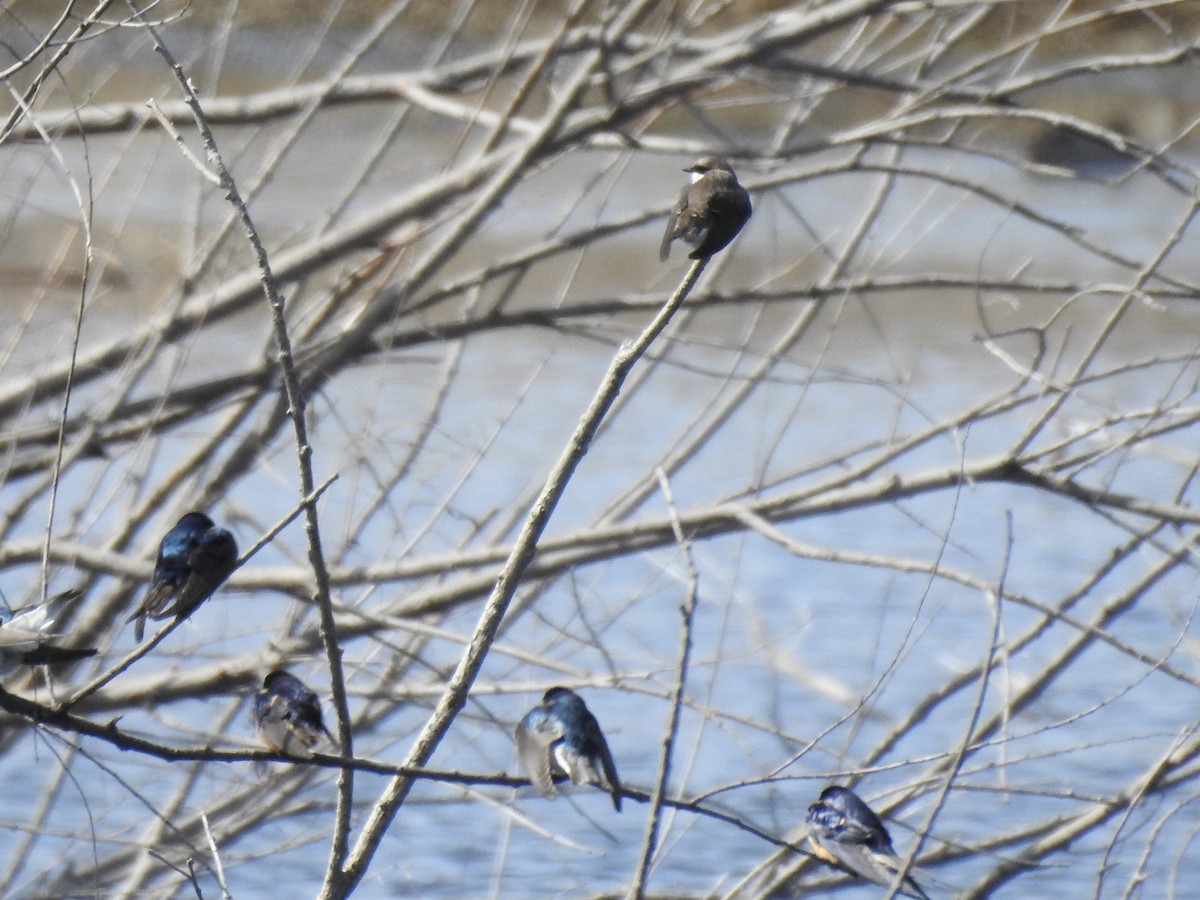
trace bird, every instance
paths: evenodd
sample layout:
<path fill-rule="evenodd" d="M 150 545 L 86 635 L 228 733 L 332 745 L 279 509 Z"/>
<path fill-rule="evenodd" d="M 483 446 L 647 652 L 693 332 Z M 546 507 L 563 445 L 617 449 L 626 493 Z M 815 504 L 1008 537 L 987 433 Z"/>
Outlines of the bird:
<path fill-rule="evenodd" d="M 9 675 L 21 665 L 39 665 L 73 661 L 93 656 L 98 652 L 96 648 L 76 648 L 60 647 L 48 642 L 57 636 L 53 630 L 57 620 L 66 606 L 80 598 L 81 592 L 77 590 L 68 590 L 44 602 L 13 610 L 8 604 L 0 599 L 0 678 Z"/>
<path fill-rule="evenodd" d="M 334 739 L 324 724 L 318 696 L 299 679 L 284 670 L 274 670 L 264 678 L 263 687 L 254 695 L 253 714 L 259 736 L 268 747 L 279 752 L 309 756 L 324 734 L 332 743 Z"/>
<path fill-rule="evenodd" d="M 192 511 L 185 514 L 161 541 L 153 578 L 140 607 L 127 621 L 137 620 L 134 637 L 141 642 L 146 618 L 161 619 L 171 616 L 185 618 L 213 593 L 236 567 L 238 556 L 236 541 L 228 530 L 219 527 L 204 513 Z"/>
<path fill-rule="evenodd" d="M 556 796 L 555 776 L 568 778 L 573 784 L 592 784 L 610 792 L 615 810 L 621 811 L 621 787 L 613 759 L 604 736 L 597 721 L 577 694 L 567 688 L 556 686 L 549 689 L 543 694 L 543 702 L 528 712 L 517 725 L 514 735 L 520 761 L 534 786 L 548 799 Z"/>
<path fill-rule="evenodd" d="M 807 813 L 808 836 L 816 855 L 823 860 L 866 880 L 885 886 L 891 885 L 903 865 L 893 848 L 889 833 L 877 815 L 852 790 L 834 785 L 824 788 L 816 803 L 809 806 Z M 906 874 L 900 884 L 900 891 L 906 895 L 927 900 L 927 896 L 910 875 Z"/>
<path fill-rule="evenodd" d="M 691 174 L 691 183 L 684 187 L 675 206 L 671 211 L 659 251 L 660 261 L 667 261 L 672 241 L 679 239 L 692 246 L 689 258 L 695 260 L 707 259 L 730 243 L 751 217 L 752 207 L 748 193 L 739 183 L 730 165 L 719 157 L 705 156 L 683 170 Z"/>

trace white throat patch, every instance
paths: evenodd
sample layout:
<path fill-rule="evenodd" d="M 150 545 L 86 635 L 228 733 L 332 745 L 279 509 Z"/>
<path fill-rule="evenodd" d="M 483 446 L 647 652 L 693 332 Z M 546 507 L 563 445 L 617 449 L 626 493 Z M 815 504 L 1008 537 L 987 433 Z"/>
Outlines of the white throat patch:
<path fill-rule="evenodd" d="M 695 172 L 691 172 L 691 183 L 694 184 L 698 182 L 702 178 L 705 173 Z"/>

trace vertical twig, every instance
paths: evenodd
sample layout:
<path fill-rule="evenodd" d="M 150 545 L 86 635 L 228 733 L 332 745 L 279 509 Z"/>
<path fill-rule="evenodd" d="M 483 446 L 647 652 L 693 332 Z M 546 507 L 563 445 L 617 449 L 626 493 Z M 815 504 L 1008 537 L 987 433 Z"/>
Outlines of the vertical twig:
<path fill-rule="evenodd" d="M 692 646 L 692 629 L 698 597 L 698 574 L 691 551 L 690 541 L 684 533 L 667 476 L 660 466 L 656 472 L 667 506 L 676 542 L 682 555 L 688 576 L 687 596 L 680 610 L 682 621 L 679 652 L 676 669 L 676 679 L 672 696 L 670 715 L 662 738 L 658 772 L 652 792 L 638 871 L 627 895 L 630 900 L 640 900 L 645 894 L 645 887 L 657 843 L 663 800 L 670 774 L 672 752 L 678 729 L 687 674 Z"/>
<path fill-rule="evenodd" d="M 321 542 L 316 503 L 307 500 L 314 492 L 315 481 L 312 469 L 312 451 L 305 422 L 306 404 L 295 368 L 284 312 L 284 300 L 278 290 L 268 255 L 231 174 L 226 167 L 195 90 L 154 27 L 144 18 L 136 0 L 127 0 L 131 10 L 151 35 L 157 51 L 168 64 L 194 117 L 209 160 L 216 170 L 228 200 L 235 210 L 255 255 L 262 289 L 271 310 L 273 329 L 288 408 L 287 413 L 293 424 L 298 458 L 301 497 L 306 499 L 304 506 L 309 561 L 316 581 L 314 600 L 319 610 L 321 638 L 329 665 L 332 697 L 338 723 L 340 753 L 347 759 L 353 756 L 352 736 L 341 659 L 332 607 L 328 574 Z M 339 870 L 345 858 L 348 843 L 353 794 L 353 770 L 348 767 L 339 771 L 337 808 L 328 866 L 329 873 Z"/>
<path fill-rule="evenodd" d="M 223 900 L 232 900 L 232 896 L 229 890 L 219 851 L 209 825 L 207 814 L 201 810 L 200 818 L 207 842 L 213 857 L 214 869 L 222 894 Z"/>
<path fill-rule="evenodd" d="M 83 233 L 83 268 L 80 278 L 79 294 L 71 346 L 59 417 L 54 459 L 50 477 L 49 498 L 42 556 L 40 601 L 46 602 L 49 595 L 49 557 L 66 441 L 67 428 L 84 315 L 88 297 L 88 288 L 93 260 L 93 235 L 92 231 L 93 199 L 89 159 L 85 153 L 83 159 L 88 171 L 88 188 L 86 199 L 57 145 L 28 107 L 26 100 L 10 84 L 9 91 L 17 106 L 29 119 L 61 168 L 75 198 L 79 210 Z"/>
<path fill-rule="evenodd" d="M 983 662 L 979 667 L 979 681 L 969 720 L 957 747 L 952 753 L 941 779 L 939 787 L 924 821 L 916 832 L 916 839 L 903 859 L 887 891 L 885 900 L 890 900 L 903 890 L 903 883 L 940 811 L 975 739 L 999 642 L 1002 618 L 1001 604 L 1012 556 L 1014 540 L 1012 511 L 1006 512 L 1006 538 L 1001 570 L 995 590 L 990 594 L 992 625 Z"/>

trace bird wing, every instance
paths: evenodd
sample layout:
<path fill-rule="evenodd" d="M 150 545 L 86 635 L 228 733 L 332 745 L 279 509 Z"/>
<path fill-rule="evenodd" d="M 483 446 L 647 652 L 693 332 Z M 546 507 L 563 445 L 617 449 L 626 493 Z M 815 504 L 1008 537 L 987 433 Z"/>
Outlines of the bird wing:
<path fill-rule="evenodd" d="M 227 530 L 214 528 L 207 533 L 189 553 L 187 561 L 187 576 L 171 608 L 163 612 L 160 617 L 168 615 L 187 616 L 218 589 L 236 567 L 238 559 L 236 542 Z"/>
<path fill-rule="evenodd" d="M 598 756 L 603 776 L 602 785 L 608 789 L 612 797 L 615 809 L 619 812 L 621 808 L 621 788 L 614 761 L 604 736 L 596 721 L 593 717 L 589 725 L 589 731 L 593 732 L 591 736 L 596 743 Z"/>
<path fill-rule="evenodd" d="M 676 204 L 669 215 L 665 232 L 660 247 L 659 255 L 660 261 L 666 261 L 669 256 L 671 242 L 677 237 L 676 227 L 679 217 L 687 208 L 688 191 L 686 186 L 682 191 Z"/>
<path fill-rule="evenodd" d="M 53 627 L 67 606 L 84 595 L 78 590 L 65 590 L 60 594 L 54 596 L 42 604 L 26 606 L 10 612 L 5 620 L 4 628 L 30 632 L 48 637 L 53 636 Z"/>
<path fill-rule="evenodd" d="M 135 627 L 135 639 L 139 642 L 143 639 L 146 617 L 163 618 L 166 614 L 161 612 L 178 589 L 176 585 L 165 581 L 155 581 L 148 589 L 139 607 L 129 617 L 126 622 L 137 620 Z"/>
<path fill-rule="evenodd" d="M 286 716 L 293 729 L 309 748 L 313 747 L 319 742 L 322 731 L 332 739 L 324 725 L 319 700 L 315 692 L 305 688 L 294 696 L 288 704 Z"/>
<path fill-rule="evenodd" d="M 885 887 L 891 885 L 900 866 L 900 860 L 894 855 L 873 849 L 864 842 L 857 842 L 844 838 L 840 840 L 824 835 L 818 830 L 812 830 L 809 836 L 818 857 L 851 873 L 862 879 Z M 924 900 L 928 900 L 927 896 L 910 875 L 906 875 L 901 884 L 901 893 Z"/>
<path fill-rule="evenodd" d="M 842 843 L 868 845 L 878 843 L 881 837 L 877 830 L 850 816 L 842 816 L 837 829 L 837 840 Z M 885 836 L 884 841 L 889 840 Z"/>
<path fill-rule="evenodd" d="M 127 621 L 131 621 L 140 616 L 147 616 L 159 617 L 158 615 L 164 608 L 178 589 L 178 585 L 165 581 L 155 581 L 149 587 L 138 610 L 133 613 Z"/>
<path fill-rule="evenodd" d="M 50 636 L 58 618 L 67 605 L 79 599 L 83 595 L 80 591 L 73 589 L 59 594 L 43 603 L 38 603 L 12 611 L 4 626 Z"/>
<path fill-rule="evenodd" d="M 52 598 L 45 602 L 29 606 L 10 613 L 0 628 L 0 655 L 4 655 L 3 666 L 5 675 L 20 664 L 37 665 L 69 661 L 95 655 L 98 651 L 94 648 L 61 648 L 48 645 L 47 641 L 59 636 L 53 629 L 57 619 L 66 605 L 78 599 L 82 593 L 76 590 L 69 590 Z"/>
<path fill-rule="evenodd" d="M 41 641 L 56 636 L 50 633 L 44 633 L 40 631 L 34 631 L 14 626 L 11 623 L 0 627 L 0 649 L 15 651 L 29 651 L 35 649 Z"/>
<path fill-rule="evenodd" d="M 165 535 L 160 544 L 152 580 L 140 605 L 126 621 L 135 621 L 135 639 L 141 642 L 147 617 L 164 618 L 169 615 L 168 604 L 177 594 L 185 582 L 188 574 L 187 561 L 199 538 L 197 528 L 188 521 L 189 517 L 185 516 Z"/>
<path fill-rule="evenodd" d="M 539 707 L 526 715 L 516 727 L 514 734 L 519 760 L 534 786 L 546 797 L 555 797 L 557 793 L 553 777 L 551 747 L 564 736 L 561 727 Z"/>
<path fill-rule="evenodd" d="M 213 579 L 209 573 L 192 571 L 180 589 L 174 602 L 169 608 L 162 611 L 156 618 L 164 618 L 169 615 L 180 617 L 185 617 L 197 608 L 205 600 L 213 594 L 223 579 Z"/>
<path fill-rule="evenodd" d="M 285 737 L 282 749 L 286 752 L 298 755 L 312 756 L 313 749 L 320 740 L 320 733 L 310 723 L 296 718 L 289 714 L 286 718 L 284 723 Z"/>
<path fill-rule="evenodd" d="M 880 884 L 881 868 L 872 858 L 872 854 L 864 844 L 846 842 L 814 833 L 812 836 L 815 844 L 824 852 L 817 854 L 827 861 L 832 862 L 862 879 Z"/>
<path fill-rule="evenodd" d="M 258 733 L 270 748 L 279 752 L 289 752 L 291 732 L 287 718 L 287 707 L 283 698 L 276 694 L 262 689 L 254 696 L 253 715 Z"/>
<path fill-rule="evenodd" d="M 316 693 L 309 690 L 306 696 L 295 711 L 297 718 L 302 720 L 312 733 L 314 745 L 319 739 L 322 732 L 332 743 L 336 743 L 333 735 L 325 725 L 319 699 Z"/>
<path fill-rule="evenodd" d="M 884 886 L 890 886 L 901 867 L 901 860 L 893 853 L 886 853 L 864 846 L 859 848 L 861 852 L 861 865 L 864 870 L 861 874 L 866 878 Z M 900 892 L 925 900 L 928 900 L 927 896 L 910 875 L 906 873 L 900 884 Z"/>

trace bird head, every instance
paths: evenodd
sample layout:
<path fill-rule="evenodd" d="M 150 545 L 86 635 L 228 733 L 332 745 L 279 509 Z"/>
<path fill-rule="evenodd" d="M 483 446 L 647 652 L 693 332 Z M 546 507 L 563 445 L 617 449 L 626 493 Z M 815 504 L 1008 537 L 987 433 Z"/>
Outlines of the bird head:
<path fill-rule="evenodd" d="M 732 174 L 732 169 L 726 161 L 716 156 L 706 156 L 696 161 L 683 171 L 691 173 L 693 184 L 706 174 L 712 171 L 724 171 Z"/>

